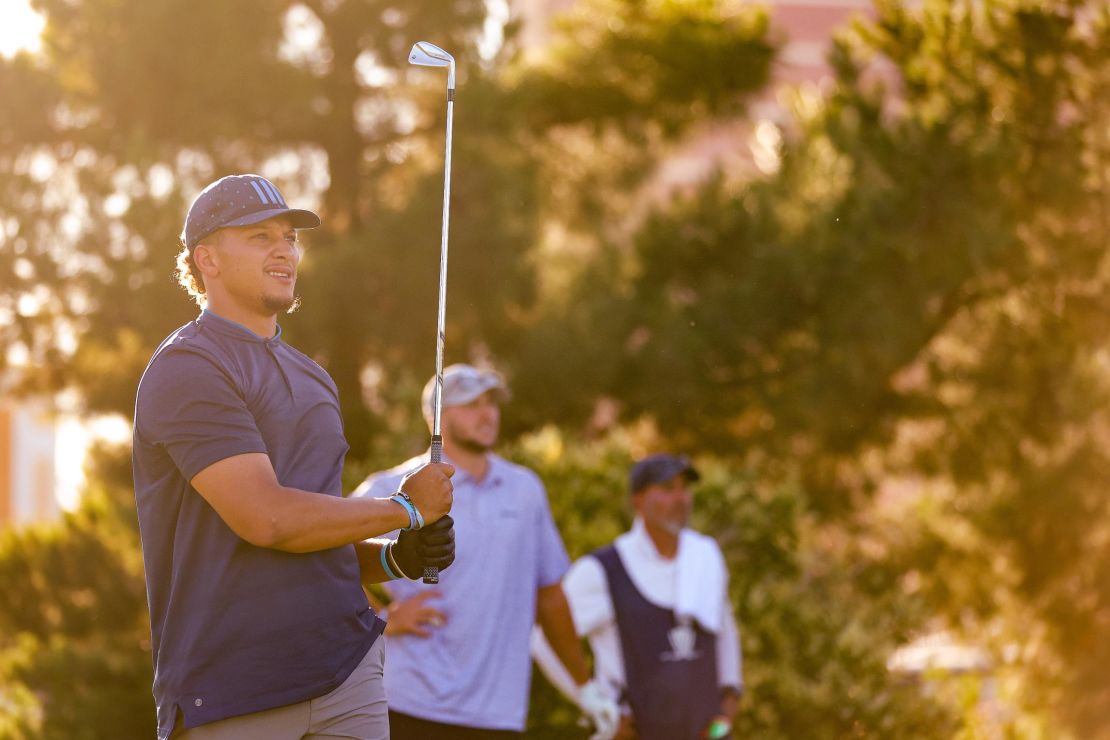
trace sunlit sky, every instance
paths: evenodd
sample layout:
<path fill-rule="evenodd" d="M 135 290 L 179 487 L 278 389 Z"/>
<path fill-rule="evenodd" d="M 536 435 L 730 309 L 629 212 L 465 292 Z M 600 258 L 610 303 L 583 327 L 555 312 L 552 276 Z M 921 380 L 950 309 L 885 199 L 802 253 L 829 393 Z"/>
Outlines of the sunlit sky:
<path fill-rule="evenodd" d="M 0 0 L 0 56 L 11 56 L 21 50 L 37 51 L 40 45 L 40 36 L 44 23 L 43 17 L 33 11 L 28 0 Z"/>
<path fill-rule="evenodd" d="M 32 9 L 29 0 L 0 0 L 0 56 L 9 57 L 21 50 L 37 51 L 40 47 L 40 37 L 44 24 L 44 18 Z M 503 27 L 509 16 L 509 7 L 506 0 L 492 0 L 488 3 L 489 11 L 485 31 L 480 45 L 483 56 L 489 56 L 496 51 L 502 40 Z"/>
<path fill-rule="evenodd" d="M 129 440 L 131 431 L 129 421 L 122 416 L 112 415 L 90 419 L 64 415 L 58 422 L 55 432 L 55 495 L 62 509 L 71 510 L 77 508 L 86 480 L 84 468 L 88 461 L 89 446 L 99 441 L 115 445 L 125 444 Z"/>

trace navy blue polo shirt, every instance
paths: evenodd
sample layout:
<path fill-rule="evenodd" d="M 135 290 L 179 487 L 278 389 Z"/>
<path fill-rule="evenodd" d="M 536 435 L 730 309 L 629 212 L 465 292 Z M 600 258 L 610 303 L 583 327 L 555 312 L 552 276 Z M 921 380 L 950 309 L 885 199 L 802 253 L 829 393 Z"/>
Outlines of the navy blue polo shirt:
<path fill-rule="evenodd" d="M 266 338 L 207 311 L 169 336 L 156 351 L 139 383 L 135 414 L 133 467 L 150 611 L 159 738 L 169 737 L 179 708 L 186 728 L 319 697 L 338 687 L 363 658 L 383 628 L 361 588 L 354 545 L 303 554 L 256 547 L 238 537 L 188 482 L 199 472 L 222 459 L 245 453 L 267 453 L 281 485 L 340 497 L 342 465 L 348 446 L 344 437 L 335 383 L 320 366 L 276 337 Z"/>

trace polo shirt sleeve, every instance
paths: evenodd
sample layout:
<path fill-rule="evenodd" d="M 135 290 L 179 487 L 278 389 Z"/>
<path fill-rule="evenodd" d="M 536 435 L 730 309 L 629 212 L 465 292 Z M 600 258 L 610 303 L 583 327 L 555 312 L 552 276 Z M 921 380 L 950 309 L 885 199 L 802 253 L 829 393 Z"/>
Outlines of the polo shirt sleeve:
<path fill-rule="evenodd" d="M 136 406 L 136 427 L 146 442 L 164 449 L 188 482 L 211 464 L 236 455 L 250 453 L 266 453 L 267 449 L 254 419 L 233 379 L 210 358 L 192 351 L 171 351 L 158 356 L 144 374 L 138 390 Z"/>
<path fill-rule="evenodd" d="M 551 514 L 545 489 L 537 477 L 534 484 L 538 487 L 539 499 L 536 515 L 537 567 L 537 588 L 549 586 L 559 582 L 567 571 L 570 563 L 565 547 Z"/>
<path fill-rule="evenodd" d="M 391 494 L 397 490 L 397 481 L 395 481 L 395 477 L 386 473 L 377 473 L 369 476 L 352 492 L 351 497 L 365 497 L 376 498 L 385 496 Z"/>

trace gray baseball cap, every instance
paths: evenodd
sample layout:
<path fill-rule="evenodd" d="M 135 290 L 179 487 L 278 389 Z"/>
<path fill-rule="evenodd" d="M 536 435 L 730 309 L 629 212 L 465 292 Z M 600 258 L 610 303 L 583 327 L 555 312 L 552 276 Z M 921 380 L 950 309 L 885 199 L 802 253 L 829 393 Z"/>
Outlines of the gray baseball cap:
<path fill-rule="evenodd" d="M 446 367 L 443 372 L 442 406 L 446 407 L 467 404 L 488 391 L 495 390 L 497 399 L 502 402 L 507 401 L 511 394 L 502 376 L 493 370 L 480 369 L 467 364 L 457 363 Z M 431 419 L 436 379 L 434 375 L 426 384 L 422 393 L 422 409 L 426 418 Z"/>

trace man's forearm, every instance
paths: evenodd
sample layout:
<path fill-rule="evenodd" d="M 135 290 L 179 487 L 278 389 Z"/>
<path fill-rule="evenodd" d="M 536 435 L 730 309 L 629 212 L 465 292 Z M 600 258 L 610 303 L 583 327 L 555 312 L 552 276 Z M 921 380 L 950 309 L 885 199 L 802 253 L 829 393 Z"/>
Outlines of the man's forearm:
<path fill-rule="evenodd" d="M 402 506 L 388 499 L 366 498 L 354 499 L 320 495 L 285 487 L 282 494 L 286 501 L 271 513 L 272 540 L 263 546 L 294 553 L 311 552 L 338 547 L 381 535 L 409 525 L 408 514 Z M 381 580 L 386 580 L 383 571 Z"/>
<path fill-rule="evenodd" d="M 224 459 L 207 467 L 191 479 L 191 484 L 238 536 L 253 545 L 295 553 L 310 552 L 338 547 L 383 534 L 409 524 L 408 514 L 400 504 L 387 499 L 347 498 L 310 492 L 280 485 L 267 455 L 258 453 L 249 453 Z"/>
<path fill-rule="evenodd" d="M 581 642 L 575 630 L 567 599 L 559 583 L 540 589 L 538 593 L 537 610 L 538 621 L 546 639 L 554 652 L 575 681 L 580 685 L 589 680 L 590 676 Z"/>
<path fill-rule="evenodd" d="M 719 714 L 731 720 L 735 715 L 738 709 L 740 693 L 735 687 L 730 687 L 721 688 L 721 700 Z"/>
<path fill-rule="evenodd" d="M 381 554 L 388 541 L 384 539 L 373 539 L 355 543 L 355 547 L 360 569 L 360 579 L 364 586 L 380 583 L 393 579 L 384 569 L 381 561 Z"/>

